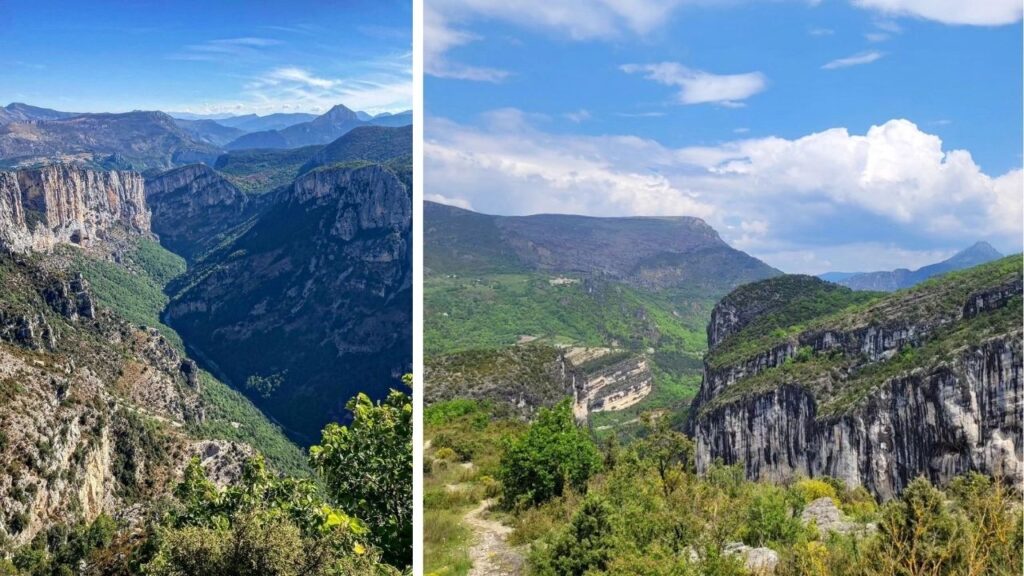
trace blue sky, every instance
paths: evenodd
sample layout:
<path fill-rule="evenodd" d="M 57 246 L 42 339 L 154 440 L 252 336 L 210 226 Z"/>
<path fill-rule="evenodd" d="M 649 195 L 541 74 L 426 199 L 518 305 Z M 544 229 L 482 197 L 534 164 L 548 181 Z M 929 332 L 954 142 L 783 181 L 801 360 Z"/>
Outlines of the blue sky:
<path fill-rule="evenodd" d="M 406 110 L 411 107 L 411 44 L 412 10 L 410 0 L 356 0 L 332 2 L 297 0 L 287 2 L 231 1 L 92 1 L 85 3 L 77 1 L 6 0 L 0 3 L 0 50 L 5 56 L 0 71 L 0 103 L 19 101 L 63 110 L 84 112 L 153 109 L 202 113 L 264 113 L 284 111 L 322 112 L 337 102 L 371 112 Z"/>
<path fill-rule="evenodd" d="M 705 217 L 727 241 L 789 272 L 917 267 L 945 257 L 976 240 L 988 240 L 1005 252 L 1021 250 L 1022 123 L 1021 10 L 1018 0 L 870 0 L 774 1 L 640 0 L 636 1 L 526 0 L 518 4 L 488 0 L 435 0 L 426 2 L 426 190 L 428 197 L 493 213 L 575 212 L 598 215 L 683 214 Z"/>

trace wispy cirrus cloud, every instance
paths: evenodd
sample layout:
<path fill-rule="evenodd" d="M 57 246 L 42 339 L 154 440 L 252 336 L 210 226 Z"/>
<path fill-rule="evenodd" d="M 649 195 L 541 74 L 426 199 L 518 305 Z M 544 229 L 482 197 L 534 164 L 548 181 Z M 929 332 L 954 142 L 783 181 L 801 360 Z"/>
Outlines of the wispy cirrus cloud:
<path fill-rule="evenodd" d="M 282 66 L 269 69 L 249 78 L 243 86 L 238 99 L 207 102 L 196 105 L 181 105 L 173 108 L 184 112 L 207 114 L 222 113 L 266 113 L 299 111 L 320 113 L 337 104 L 343 104 L 353 109 L 371 113 L 404 111 L 412 107 L 411 54 L 403 53 L 386 59 L 358 74 L 333 76 L 298 66 Z"/>
<path fill-rule="evenodd" d="M 757 72 L 738 74 L 715 74 L 690 68 L 674 62 L 664 62 L 652 64 L 627 64 L 619 67 L 622 71 L 632 74 L 642 74 L 647 79 L 666 85 L 679 87 L 678 101 L 683 104 L 697 104 L 710 103 L 732 107 L 743 106 L 742 101 L 764 90 L 767 85 L 767 80 L 763 73 Z"/>
<path fill-rule="evenodd" d="M 424 20 L 424 60 L 426 73 L 437 77 L 486 82 L 499 82 L 507 79 L 511 72 L 498 68 L 465 64 L 451 57 L 448 52 L 483 39 L 468 28 L 470 22 L 480 20 L 498 20 L 527 28 L 551 31 L 575 41 L 616 39 L 628 34 L 642 36 L 667 23 L 673 11 L 687 3 L 700 3 L 700 0 L 636 0 L 625 2 L 617 0 L 522 0 L 515 2 L 504 0 L 435 0 L 425 5 Z"/>
<path fill-rule="evenodd" d="M 874 10 L 889 16 L 906 16 L 930 20 L 952 25 L 996 26 L 1015 23 L 1021 20 L 1024 7 L 1019 0 L 852 0 L 853 4 L 860 7 Z"/>
<path fill-rule="evenodd" d="M 820 67 L 825 70 L 832 70 L 862 65 L 873 63 L 884 57 L 884 53 L 877 51 L 869 51 L 850 56 L 833 60 Z"/>
<path fill-rule="evenodd" d="M 186 45 L 179 51 L 167 57 L 171 59 L 197 61 L 223 61 L 231 59 L 258 57 L 263 54 L 264 49 L 281 45 L 284 43 L 274 38 L 249 36 L 251 37 L 244 37 L 217 39 L 195 44 Z"/>

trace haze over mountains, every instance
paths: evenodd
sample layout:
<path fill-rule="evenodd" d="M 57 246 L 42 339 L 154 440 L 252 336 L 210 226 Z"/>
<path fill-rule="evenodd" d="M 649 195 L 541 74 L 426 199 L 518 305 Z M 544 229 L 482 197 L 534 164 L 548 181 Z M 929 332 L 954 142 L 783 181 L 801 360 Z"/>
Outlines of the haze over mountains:
<path fill-rule="evenodd" d="M 371 116 L 354 112 L 340 104 L 321 116 L 305 114 L 274 114 L 262 117 L 251 115 L 217 120 L 197 117 L 177 118 L 159 111 L 137 111 L 119 114 L 62 112 L 14 102 L 0 110 L 0 166 L 29 166 L 42 164 L 54 159 L 82 163 L 91 167 L 127 169 L 152 172 L 196 162 L 213 165 L 225 151 L 258 148 L 286 149 L 309 145 L 325 145 L 355 128 L 366 125 L 402 126 L 411 124 L 411 113 Z"/>
<path fill-rule="evenodd" d="M 820 275 L 822 279 L 834 282 L 858 290 L 869 290 L 889 292 L 913 286 L 929 278 L 953 271 L 972 267 L 1001 258 L 1002 254 L 986 242 L 977 242 L 946 260 L 914 270 L 900 269 L 889 271 L 854 273 L 833 272 Z"/>

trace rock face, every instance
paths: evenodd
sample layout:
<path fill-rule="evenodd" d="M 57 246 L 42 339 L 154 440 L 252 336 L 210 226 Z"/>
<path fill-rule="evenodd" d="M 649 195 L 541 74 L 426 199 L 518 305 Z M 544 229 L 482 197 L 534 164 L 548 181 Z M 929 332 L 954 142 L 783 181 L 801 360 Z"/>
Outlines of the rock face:
<path fill-rule="evenodd" d="M 43 270 L 31 262 L 0 251 L 0 464 L 6 472 L 0 476 L 0 536 L 21 545 L 56 522 L 90 521 L 103 512 L 129 520 L 133 505 L 166 493 L 192 449 L 185 434 L 175 431 L 204 422 L 204 407 L 195 388 L 189 385 L 181 369 L 183 358 L 158 331 L 140 329 L 93 305 L 90 287 L 82 278 Z M 9 319 L 20 317 L 23 330 L 7 330 Z"/>
<path fill-rule="evenodd" d="M 736 308 L 736 299 L 725 298 L 722 310 L 716 309 L 709 331 L 711 345 L 701 390 L 691 409 L 690 431 L 695 436 L 697 468 L 704 471 L 715 459 L 744 464 L 748 477 L 781 480 L 797 476 L 833 476 L 852 486 L 863 485 L 882 498 L 892 498 L 919 474 L 939 484 L 971 469 L 998 476 L 1018 486 L 1024 485 L 1024 460 L 1021 440 L 1024 387 L 1022 383 L 1021 258 L 1011 257 L 930 284 L 816 319 L 803 318 L 784 336 L 775 337 L 758 330 L 757 312 Z M 771 291 L 770 284 L 755 289 Z"/>
<path fill-rule="evenodd" d="M 0 248 L 17 252 L 48 251 L 58 244 L 86 245 L 107 239 L 123 232 L 139 235 L 150 235 L 150 213 L 145 200 L 142 177 L 138 173 L 117 171 L 105 172 L 83 169 L 66 165 L 51 165 L 36 169 L 0 172 Z"/>
<path fill-rule="evenodd" d="M 426 404 L 458 398 L 471 398 L 491 401 L 503 406 L 524 419 L 531 419 L 539 408 L 551 406 L 567 398 L 572 398 L 574 414 L 579 421 L 585 421 L 592 412 L 622 410 L 639 402 L 652 391 L 653 377 L 645 355 L 608 348 L 561 348 L 539 343 L 528 343 L 500 349 L 473 350 L 428 358 L 425 365 L 425 381 L 430 383 L 425 392 Z"/>
<path fill-rule="evenodd" d="M 393 171 L 376 164 L 362 167 L 318 170 L 299 178 L 238 237 L 199 262 L 181 284 L 188 287 L 173 299 L 165 315 L 204 364 L 241 389 L 303 443 L 315 440 L 326 421 L 343 417 L 345 402 L 358 391 L 371 391 L 380 397 L 388 386 L 401 387 L 400 377 L 411 368 L 412 279 L 411 274 L 411 191 Z"/>
<path fill-rule="evenodd" d="M 241 191 L 209 166 L 202 164 L 193 164 L 165 172 L 147 179 L 145 183 L 145 192 L 147 200 L 152 209 L 152 229 L 160 238 L 162 244 L 178 254 L 189 260 L 221 239 L 221 234 L 237 226 L 257 212 L 260 203 Z"/>
<path fill-rule="evenodd" d="M 574 412 L 578 420 L 584 420 L 593 412 L 623 410 L 643 400 L 653 389 L 653 376 L 646 357 L 640 354 L 606 348 L 571 348 L 563 354 L 564 361 L 571 369 L 575 376 L 573 381 L 574 401 Z"/>

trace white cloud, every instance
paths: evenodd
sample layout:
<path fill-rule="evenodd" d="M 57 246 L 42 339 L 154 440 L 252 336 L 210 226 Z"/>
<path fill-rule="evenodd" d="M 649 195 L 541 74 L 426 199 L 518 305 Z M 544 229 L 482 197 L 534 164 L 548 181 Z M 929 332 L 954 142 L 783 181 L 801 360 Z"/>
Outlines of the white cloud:
<path fill-rule="evenodd" d="M 452 198 L 439 194 L 426 194 L 424 198 L 428 201 L 449 205 L 468 210 L 473 210 L 472 205 L 467 200 L 460 198 Z"/>
<path fill-rule="evenodd" d="M 668 178 L 642 165 L 618 161 L 615 157 L 627 158 L 660 156 L 669 161 L 670 155 L 652 142 L 633 137 L 577 137 L 552 135 L 537 130 L 530 125 L 528 116 L 514 110 L 505 110 L 486 117 L 484 129 L 469 128 L 446 120 L 430 119 L 425 134 L 425 167 L 428 190 L 443 190 L 445 195 L 463 199 L 488 212 L 510 213 L 562 212 L 610 215 L 633 214 L 710 215 L 710 205 L 695 200 L 687 190 L 674 186 Z"/>
<path fill-rule="evenodd" d="M 853 0 L 854 4 L 860 7 L 876 10 L 890 16 L 911 16 L 953 25 L 969 25 L 992 26 L 1010 24 L 1020 21 L 1024 8 L 1020 0 Z"/>
<path fill-rule="evenodd" d="M 830 36 L 835 34 L 834 29 L 820 27 L 808 29 L 808 34 L 815 36 Z"/>
<path fill-rule="evenodd" d="M 680 103 L 687 104 L 713 103 L 728 106 L 742 106 L 742 101 L 764 90 L 767 84 L 765 76 L 759 72 L 739 74 L 720 75 L 689 68 L 673 61 L 651 64 L 629 64 L 619 67 L 626 73 L 641 73 L 648 79 L 666 85 L 679 87 L 678 99 Z"/>
<path fill-rule="evenodd" d="M 296 67 L 285 67 L 273 70 L 262 79 L 265 82 L 276 84 L 280 82 L 294 82 L 315 88 L 328 89 L 338 85 L 340 81 L 316 77 L 307 71 Z"/>
<path fill-rule="evenodd" d="M 236 114 L 254 113 L 263 114 L 278 112 L 324 112 L 336 104 L 343 104 L 355 110 L 361 110 L 371 113 L 403 111 L 411 108 L 412 96 L 410 54 L 400 54 L 367 65 L 368 71 L 359 75 L 344 77 L 330 77 L 296 66 L 276 67 L 250 79 L 241 89 L 241 97 L 234 100 L 215 101 L 189 105 L 169 104 L 165 108 L 185 112 L 205 114 L 229 113 Z"/>
<path fill-rule="evenodd" d="M 815 272 L 913 267 L 942 259 L 949 252 L 983 238 L 1007 249 L 1020 250 L 1023 217 L 1024 175 L 1020 169 L 995 177 L 983 173 L 966 150 L 943 150 L 942 140 L 906 120 L 891 120 L 857 135 L 839 127 L 788 140 L 777 137 L 742 139 L 715 146 L 668 148 L 652 140 L 628 136 L 568 136 L 543 132 L 522 112 L 507 110 L 486 118 L 480 126 L 467 126 L 434 118 L 428 122 L 425 150 L 426 188 L 467 202 L 483 212 L 510 214 L 553 212 L 599 215 L 692 215 L 707 219 L 730 243 L 788 271 Z M 903 246 L 934 246 L 927 250 L 908 250 Z"/>
<path fill-rule="evenodd" d="M 844 68 L 872 63 L 882 58 L 884 54 L 877 51 L 870 51 L 851 56 L 834 60 L 829 62 L 822 66 L 822 69 L 829 70 Z"/>
<path fill-rule="evenodd" d="M 259 58 L 265 49 L 283 44 L 280 40 L 262 37 L 239 37 L 233 38 L 217 39 L 195 44 L 186 45 L 178 52 L 169 56 L 170 59 L 194 61 L 209 61 L 213 62 L 226 61 L 236 61 L 240 59 L 250 59 Z"/>
<path fill-rule="evenodd" d="M 444 15 L 432 6 L 424 6 L 424 67 L 426 73 L 437 77 L 476 81 L 499 82 L 509 76 L 507 71 L 486 67 L 475 67 L 453 62 L 448 58 L 447 53 L 451 49 L 471 43 L 479 39 L 479 37 L 466 31 L 457 29 L 449 22 Z"/>
<path fill-rule="evenodd" d="M 570 121 L 578 124 L 579 123 L 589 120 L 591 118 L 591 114 L 588 110 L 584 109 L 579 109 L 579 110 L 563 114 L 564 117 Z"/>
<path fill-rule="evenodd" d="M 947 259 L 955 253 L 957 249 L 913 250 L 890 244 L 875 242 L 854 242 L 847 244 L 832 246 L 817 246 L 798 249 L 763 252 L 758 255 L 761 259 L 775 267 L 790 273 L 819 274 L 830 271 L 847 272 L 865 272 L 903 268 L 914 269 Z"/>
<path fill-rule="evenodd" d="M 507 0 L 433 0 L 424 8 L 424 64 L 426 73 L 438 77 L 498 83 L 508 77 L 509 72 L 501 69 L 463 64 L 450 57 L 447 52 L 482 39 L 466 29 L 470 21 L 498 20 L 533 29 L 547 30 L 572 40 L 606 40 L 619 38 L 627 34 L 642 36 L 665 24 L 674 10 L 685 3 L 712 3 L 712 0 L 522 0 L 511 2 Z"/>

